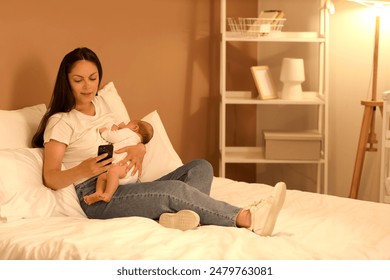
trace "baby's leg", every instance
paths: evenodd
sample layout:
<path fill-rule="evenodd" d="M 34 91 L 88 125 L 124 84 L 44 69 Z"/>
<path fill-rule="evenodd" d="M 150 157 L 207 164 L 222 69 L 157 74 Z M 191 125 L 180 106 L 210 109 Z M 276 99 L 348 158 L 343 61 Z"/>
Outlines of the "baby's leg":
<path fill-rule="evenodd" d="M 102 200 L 102 195 L 105 190 L 105 188 L 107 181 L 107 173 L 102 173 L 104 174 L 99 175 L 97 179 L 95 192 L 87 196 L 84 196 L 84 201 L 89 205 Z"/>
<path fill-rule="evenodd" d="M 105 191 L 100 195 L 102 201 L 109 202 L 117 189 L 119 185 L 119 179 L 124 177 L 125 175 L 126 177 L 126 171 L 127 165 L 121 165 L 113 164 L 112 166 L 107 173 L 107 179 L 105 187 Z"/>

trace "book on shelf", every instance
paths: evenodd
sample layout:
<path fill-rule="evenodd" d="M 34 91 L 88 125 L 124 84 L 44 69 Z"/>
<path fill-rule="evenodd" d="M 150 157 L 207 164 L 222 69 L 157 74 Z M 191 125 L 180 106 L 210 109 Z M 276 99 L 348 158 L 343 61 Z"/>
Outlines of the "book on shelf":
<path fill-rule="evenodd" d="M 269 20 L 272 22 L 272 20 L 276 20 L 281 19 L 285 17 L 285 13 L 281 10 L 263 10 L 265 11 L 261 11 L 258 17 L 262 19 Z"/>

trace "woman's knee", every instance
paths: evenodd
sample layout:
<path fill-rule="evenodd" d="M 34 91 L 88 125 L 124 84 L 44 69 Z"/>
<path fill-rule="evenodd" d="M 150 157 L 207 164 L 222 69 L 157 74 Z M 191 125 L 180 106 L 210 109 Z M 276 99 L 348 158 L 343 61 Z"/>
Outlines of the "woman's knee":
<path fill-rule="evenodd" d="M 213 168 L 211 164 L 207 160 L 201 159 L 197 159 L 193 161 L 195 168 L 198 168 L 204 176 L 206 174 L 212 177 L 213 175 Z"/>

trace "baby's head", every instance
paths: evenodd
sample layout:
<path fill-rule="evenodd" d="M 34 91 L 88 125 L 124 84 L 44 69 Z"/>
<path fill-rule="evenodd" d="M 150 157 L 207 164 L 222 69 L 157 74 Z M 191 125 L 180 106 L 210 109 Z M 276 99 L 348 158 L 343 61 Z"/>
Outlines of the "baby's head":
<path fill-rule="evenodd" d="M 143 144 L 147 144 L 152 138 L 154 133 L 154 130 L 151 124 L 145 121 L 141 120 L 131 120 L 127 125 L 126 123 L 126 127 L 130 128 L 133 131 L 139 134 L 141 139 L 141 141 Z"/>

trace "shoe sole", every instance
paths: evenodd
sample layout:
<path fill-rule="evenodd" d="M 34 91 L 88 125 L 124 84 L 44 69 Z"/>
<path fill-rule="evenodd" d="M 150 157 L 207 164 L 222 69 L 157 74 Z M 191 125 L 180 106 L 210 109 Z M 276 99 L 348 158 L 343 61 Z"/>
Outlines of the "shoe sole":
<path fill-rule="evenodd" d="M 280 211 L 283 206 L 285 200 L 286 190 L 286 185 L 284 182 L 280 182 L 275 185 L 274 189 L 273 198 L 275 199 L 270 209 L 267 220 L 266 221 L 264 227 L 260 233 L 256 233 L 262 236 L 269 236 L 272 234 L 274 227 L 276 223 L 277 217 Z"/>
<path fill-rule="evenodd" d="M 193 211 L 189 210 L 180 210 L 179 212 L 175 213 L 164 213 L 160 216 L 159 220 L 159 224 L 160 224 L 165 227 L 170 228 L 177 229 L 185 231 L 186 230 L 195 229 L 199 226 L 200 222 L 200 218 L 198 214 Z"/>

